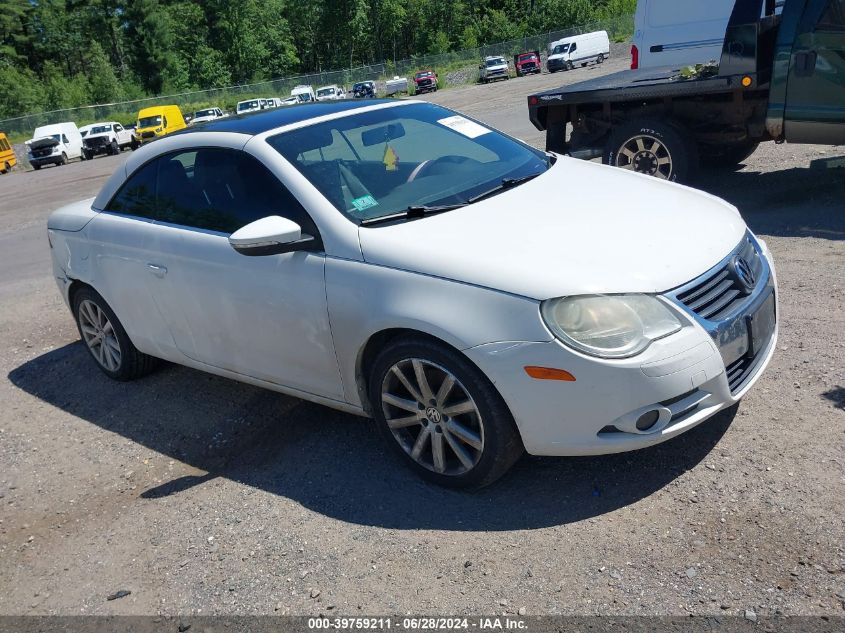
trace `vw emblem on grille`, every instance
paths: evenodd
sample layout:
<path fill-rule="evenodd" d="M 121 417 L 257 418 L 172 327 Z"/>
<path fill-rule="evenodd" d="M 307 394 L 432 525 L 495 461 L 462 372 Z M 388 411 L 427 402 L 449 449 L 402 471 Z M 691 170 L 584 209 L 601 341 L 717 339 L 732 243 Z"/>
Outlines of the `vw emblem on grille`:
<path fill-rule="evenodd" d="M 744 287 L 747 293 L 754 289 L 756 282 L 756 278 L 753 269 L 747 260 L 742 257 L 736 257 L 733 262 L 733 270 L 737 279 Z"/>

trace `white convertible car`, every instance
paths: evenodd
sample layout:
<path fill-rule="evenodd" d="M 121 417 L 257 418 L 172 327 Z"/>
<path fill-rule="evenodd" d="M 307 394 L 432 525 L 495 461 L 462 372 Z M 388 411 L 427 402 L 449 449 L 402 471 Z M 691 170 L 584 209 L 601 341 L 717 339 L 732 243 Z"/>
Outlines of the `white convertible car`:
<path fill-rule="evenodd" d="M 775 275 L 766 245 L 751 234 L 735 208 L 709 195 L 644 176 L 541 152 L 455 112 L 425 102 L 389 101 L 319 103 L 221 120 L 156 141 L 131 155 L 95 198 L 55 211 L 48 226 L 56 279 L 93 359 L 106 374 L 121 381 L 141 377 L 163 359 L 377 419 L 389 442 L 422 474 L 443 485 L 479 487 L 499 478 L 523 453 L 560 456 L 616 453 L 653 445 L 683 433 L 740 400 L 769 363 L 777 338 Z"/>

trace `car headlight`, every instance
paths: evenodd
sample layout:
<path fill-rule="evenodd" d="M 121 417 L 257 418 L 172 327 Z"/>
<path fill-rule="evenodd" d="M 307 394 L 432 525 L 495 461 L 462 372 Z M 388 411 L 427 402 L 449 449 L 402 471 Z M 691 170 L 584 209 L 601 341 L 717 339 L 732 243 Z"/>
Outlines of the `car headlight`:
<path fill-rule="evenodd" d="M 653 341 L 670 335 L 682 329 L 682 323 L 666 306 L 653 296 L 637 295 L 598 295 L 567 297 L 545 301 L 540 305 L 543 319 L 554 335 L 564 343 L 588 355 L 614 359 L 631 357 L 644 351 Z"/>

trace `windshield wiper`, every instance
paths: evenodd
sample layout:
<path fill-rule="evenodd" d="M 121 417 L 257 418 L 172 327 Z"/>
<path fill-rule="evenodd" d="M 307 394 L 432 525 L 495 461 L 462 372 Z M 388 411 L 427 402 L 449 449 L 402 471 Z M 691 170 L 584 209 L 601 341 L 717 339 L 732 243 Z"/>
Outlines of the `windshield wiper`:
<path fill-rule="evenodd" d="M 398 213 L 361 220 L 360 226 L 371 226 L 403 219 L 414 219 L 445 212 L 465 207 L 469 203 L 456 203 L 449 205 L 440 205 L 434 206 L 420 205 L 410 206 L 405 210 Z"/>
<path fill-rule="evenodd" d="M 534 179 L 542 174 L 538 173 L 518 178 L 506 178 L 501 181 L 501 184 L 490 190 L 474 197 L 468 200 L 470 204 L 481 200 L 517 186 Z"/>

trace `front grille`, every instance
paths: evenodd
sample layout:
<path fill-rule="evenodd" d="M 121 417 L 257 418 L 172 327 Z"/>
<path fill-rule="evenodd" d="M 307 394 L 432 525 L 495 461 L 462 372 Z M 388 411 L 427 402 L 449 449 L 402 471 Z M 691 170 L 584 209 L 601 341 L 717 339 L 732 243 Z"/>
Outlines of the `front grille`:
<path fill-rule="evenodd" d="M 34 150 L 32 153 L 33 157 L 39 158 L 48 157 L 52 155 L 52 148 L 48 149 Z"/>
<path fill-rule="evenodd" d="M 87 138 L 82 142 L 87 148 L 96 149 L 104 146 L 108 143 L 108 139 L 105 137 L 95 137 L 93 138 Z"/>
<path fill-rule="evenodd" d="M 754 363 L 754 359 L 747 356 L 744 356 L 726 367 L 726 375 L 731 392 L 735 394 L 748 376 L 753 368 Z"/>
<path fill-rule="evenodd" d="M 685 290 L 677 295 L 678 300 L 699 317 L 709 321 L 719 321 L 732 313 L 746 302 L 749 292 L 754 289 L 746 287 L 735 272 L 734 260 L 739 257 L 747 262 L 754 274 L 756 287 L 762 280 L 763 265 L 760 256 L 749 236 L 748 234 L 725 265 L 713 272 L 694 286 Z"/>
<path fill-rule="evenodd" d="M 431 85 L 431 80 L 429 79 L 422 79 L 424 80 L 419 80 L 418 84 L 423 87 L 426 87 Z"/>
<path fill-rule="evenodd" d="M 150 139 L 155 137 L 155 133 L 150 131 L 146 131 L 148 132 L 143 132 L 140 136 L 145 139 Z"/>

